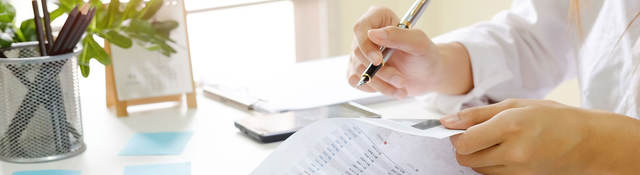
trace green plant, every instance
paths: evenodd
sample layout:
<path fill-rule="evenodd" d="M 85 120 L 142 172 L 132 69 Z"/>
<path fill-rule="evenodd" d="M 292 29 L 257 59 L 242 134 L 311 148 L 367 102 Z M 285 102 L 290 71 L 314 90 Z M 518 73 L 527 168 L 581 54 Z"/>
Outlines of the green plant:
<path fill-rule="evenodd" d="M 177 52 L 168 44 L 175 41 L 169 38 L 169 33 L 174 29 L 178 27 L 178 23 L 174 20 L 156 21 L 151 19 L 163 5 L 164 0 L 152 0 L 145 2 L 142 0 L 130 0 L 126 5 L 121 4 L 119 0 L 113 0 L 108 4 L 104 6 L 100 0 L 90 0 L 91 5 L 97 8 L 95 17 L 88 29 L 86 34 L 82 41 L 83 50 L 78 59 L 82 75 L 86 77 L 89 75 L 90 71 L 89 63 L 90 59 L 95 59 L 104 65 L 111 65 L 111 58 L 105 51 L 103 47 L 98 44 L 94 38 L 95 36 L 100 37 L 119 47 L 126 48 L 130 48 L 134 42 L 151 51 L 156 51 L 168 56 Z M 59 0 L 58 4 L 59 8 L 55 10 L 51 13 L 52 20 L 64 13 L 68 13 L 77 5 L 84 3 L 82 0 Z"/>
<path fill-rule="evenodd" d="M 95 37 L 100 37 L 114 45 L 123 48 L 130 48 L 135 43 L 145 48 L 150 51 L 156 51 L 168 56 L 177 52 L 168 44 L 173 41 L 169 36 L 170 32 L 179 26 L 175 20 L 156 21 L 151 19 L 163 5 L 164 0 L 150 0 L 146 2 L 142 0 L 130 0 L 127 4 L 123 4 L 118 0 L 112 0 L 106 5 L 99 0 L 90 0 L 86 2 L 82 0 L 60 0 L 57 2 L 58 8 L 50 13 L 51 22 L 62 15 L 69 12 L 75 7 L 84 3 L 88 3 L 96 8 L 96 14 L 87 30 L 85 35 L 81 42 L 83 50 L 78 57 L 80 68 L 83 76 L 88 77 L 90 73 L 89 61 L 94 58 L 103 65 L 107 65 L 111 64 L 111 58 L 101 45 L 96 42 Z M 35 23 L 33 19 L 26 20 L 22 22 L 18 29 L 14 23 L 15 13 L 15 8 L 7 2 L 0 0 L 0 47 L 8 47 L 17 42 L 36 41 Z"/>
<path fill-rule="evenodd" d="M 16 13 L 15 9 L 12 5 L 5 1 L 1 0 L 0 3 L 0 48 L 9 47 L 13 43 L 19 42 L 34 41 L 36 40 L 35 24 L 32 19 L 28 20 L 22 22 L 19 28 L 14 24 L 15 20 Z"/>

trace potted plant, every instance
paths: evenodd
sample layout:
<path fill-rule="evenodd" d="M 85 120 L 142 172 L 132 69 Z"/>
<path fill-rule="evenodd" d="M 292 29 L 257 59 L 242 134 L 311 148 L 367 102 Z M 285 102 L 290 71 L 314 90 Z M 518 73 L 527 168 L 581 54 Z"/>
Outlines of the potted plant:
<path fill-rule="evenodd" d="M 12 5 L 4 1 L 0 1 L 0 49 L 18 49 L 21 56 L 26 58 L 0 58 L 0 130 L 5 130 L 0 137 L 0 159 L 8 161 L 25 163 L 55 160 L 69 157 L 81 153 L 85 149 L 83 141 L 79 107 L 79 97 L 75 69 L 79 69 L 84 77 L 88 77 L 90 72 L 89 61 L 95 59 L 104 65 L 111 65 L 111 58 L 100 44 L 96 41 L 98 37 L 118 47 L 129 48 L 134 44 L 138 44 L 151 51 L 156 51 L 168 56 L 176 52 L 168 43 L 173 42 L 169 37 L 169 33 L 179 25 L 176 21 L 156 21 L 151 19 L 163 5 L 164 0 L 152 0 L 145 2 L 141 0 L 130 0 L 127 4 L 123 4 L 118 0 L 111 0 L 109 4 L 104 4 L 99 0 L 91 0 L 87 2 L 80 0 L 58 0 L 58 8 L 50 13 L 50 20 L 53 21 L 74 8 L 85 3 L 90 3 L 95 9 L 95 15 L 80 42 L 81 47 L 70 53 L 44 57 L 37 54 L 22 54 L 36 50 L 26 42 L 37 40 L 36 33 L 36 25 L 33 19 L 26 20 L 17 25 L 14 20 L 16 12 Z M 73 61 L 67 61 L 77 57 L 77 64 Z"/>

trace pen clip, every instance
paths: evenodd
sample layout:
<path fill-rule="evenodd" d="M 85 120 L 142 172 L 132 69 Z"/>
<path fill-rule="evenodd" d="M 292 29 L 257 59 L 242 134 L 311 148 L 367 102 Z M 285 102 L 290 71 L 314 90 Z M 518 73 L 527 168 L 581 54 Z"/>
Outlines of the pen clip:
<path fill-rule="evenodd" d="M 409 28 L 413 27 L 414 23 L 416 23 L 424 11 L 430 1 L 431 0 L 416 0 L 416 2 L 412 5 L 411 9 L 407 12 L 400 23 L 401 24 L 407 27 L 404 28 Z"/>
<path fill-rule="evenodd" d="M 422 6 L 426 3 L 426 0 L 420 0 L 416 6 L 416 8 L 412 9 L 412 11 L 410 13 L 412 17 L 415 17 L 417 15 L 421 8 L 418 8 Z"/>

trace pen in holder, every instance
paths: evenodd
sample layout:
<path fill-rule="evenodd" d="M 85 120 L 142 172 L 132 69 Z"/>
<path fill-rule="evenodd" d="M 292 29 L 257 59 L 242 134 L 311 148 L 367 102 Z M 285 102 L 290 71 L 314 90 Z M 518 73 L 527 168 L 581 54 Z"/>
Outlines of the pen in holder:
<path fill-rule="evenodd" d="M 67 158 L 78 154 L 86 150 L 83 140 L 77 75 L 78 71 L 76 56 L 82 50 L 76 48 L 74 52 L 52 56 L 40 56 L 37 42 L 16 44 L 12 47 L 0 50 L 7 58 L 0 58 L 0 159 L 11 162 L 24 163 L 31 163 L 57 160 Z"/>

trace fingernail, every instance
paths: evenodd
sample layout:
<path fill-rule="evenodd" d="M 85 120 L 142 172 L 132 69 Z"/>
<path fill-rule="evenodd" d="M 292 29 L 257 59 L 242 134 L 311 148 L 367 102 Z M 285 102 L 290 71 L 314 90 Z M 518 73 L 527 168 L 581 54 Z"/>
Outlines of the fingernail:
<path fill-rule="evenodd" d="M 384 40 L 388 39 L 387 38 L 387 34 L 386 31 L 378 29 L 372 29 L 374 30 L 369 30 L 370 34 L 374 36 L 379 39 Z"/>
<path fill-rule="evenodd" d="M 444 117 L 443 116 L 442 121 L 443 121 L 445 125 L 453 125 L 460 120 L 458 116 L 456 115 L 448 115 Z"/>
<path fill-rule="evenodd" d="M 403 84 L 404 82 L 402 78 L 398 76 L 393 76 L 391 79 L 390 83 L 397 88 L 403 88 Z"/>

